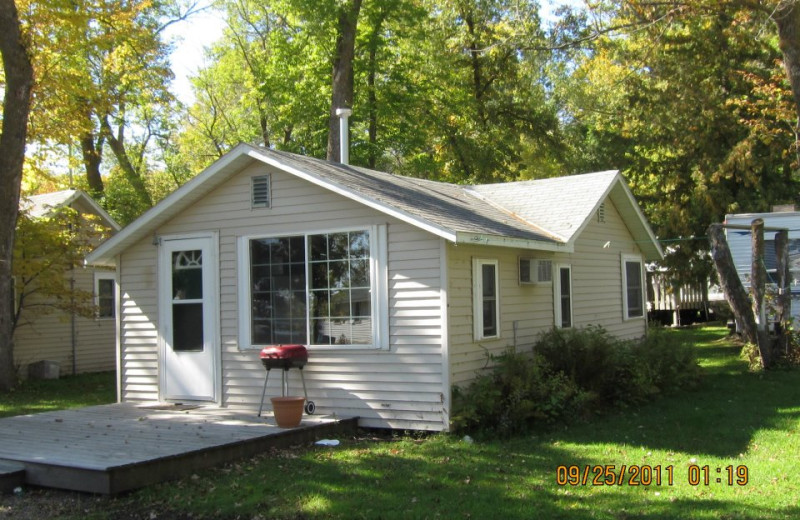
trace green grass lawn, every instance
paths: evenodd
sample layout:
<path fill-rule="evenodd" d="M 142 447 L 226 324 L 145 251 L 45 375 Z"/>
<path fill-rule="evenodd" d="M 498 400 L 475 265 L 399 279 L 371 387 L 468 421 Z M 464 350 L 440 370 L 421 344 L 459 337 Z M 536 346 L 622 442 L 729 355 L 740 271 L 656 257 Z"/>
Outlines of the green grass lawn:
<path fill-rule="evenodd" d="M 177 516 L 296 518 L 526 518 L 612 519 L 629 518 L 769 519 L 800 518 L 800 371 L 783 371 L 752 375 L 738 358 L 738 348 L 726 342 L 724 327 L 672 331 L 677 340 L 696 343 L 704 375 L 700 389 L 664 397 L 654 403 L 543 433 L 506 440 L 493 440 L 469 443 L 456 436 L 343 439 L 339 448 L 316 447 L 277 452 L 198 474 L 172 484 L 155 486 L 112 501 L 100 516 L 131 510 L 171 512 Z M 661 466 L 662 485 L 604 485 L 557 485 L 557 469 L 560 465 L 586 467 L 614 465 L 617 476 L 621 466 Z M 726 466 L 747 467 L 747 484 L 728 484 Z M 667 484 L 667 466 L 672 467 L 672 484 Z M 690 485 L 692 477 L 700 477 L 700 484 Z M 709 484 L 703 482 L 708 465 Z"/>
<path fill-rule="evenodd" d="M 666 396 L 650 404 L 597 417 L 593 420 L 509 440 L 485 440 L 469 443 L 454 435 L 374 437 L 368 432 L 356 439 L 341 439 L 340 447 L 307 447 L 278 451 L 115 498 L 86 498 L 70 510 L 75 518 L 486 518 L 566 518 L 570 519 L 687 518 L 723 520 L 800 518 L 800 371 L 774 371 L 762 374 L 749 373 L 744 362 L 738 359 L 739 348 L 726 341 L 724 327 L 672 330 L 676 340 L 696 344 L 704 375 L 699 389 Z M 0 394 L 0 416 L 113 401 L 113 375 L 101 374 L 27 384 L 12 394 Z M 557 467 L 591 468 L 614 465 L 613 475 L 618 476 L 621 466 L 661 467 L 662 485 L 630 485 L 627 477 L 622 485 L 557 485 Z M 748 468 L 747 484 L 727 485 L 727 466 Z M 20 500 L 47 500 L 70 495 L 32 491 Z M 671 466 L 672 484 L 667 483 L 667 466 Z M 692 486 L 689 478 L 697 476 L 701 482 Z M 707 465 L 709 484 L 703 482 Z"/>
<path fill-rule="evenodd" d="M 28 380 L 11 392 L 0 392 L 0 418 L 5 417 L 102 404 L 116 402 L 116 378 L 114 372 L 98 373 L 63 377 L 57 380 Z"/>

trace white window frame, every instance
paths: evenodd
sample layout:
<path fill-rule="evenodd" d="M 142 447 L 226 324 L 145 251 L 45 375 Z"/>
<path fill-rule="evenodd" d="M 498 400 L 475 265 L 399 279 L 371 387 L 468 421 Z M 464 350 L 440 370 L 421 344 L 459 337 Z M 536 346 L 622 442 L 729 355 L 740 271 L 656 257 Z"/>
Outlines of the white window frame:
<path fill-rule="evenodd" d="M 500 287 L 499 264 L 498 259 L 493 259 L 473 258 L 473 318 L 474 338 L 476 341 L 486 339 L 499 339 L 501 335 L 500 308 Z M 483 310 L 483 285 L 482 268 L 485 264 L 494 266 L 495 278 L 495 302 L 496 334 L 489 336 L 484 335 Z"/>
<path fill-rule="evenodd" d="M 251 314 L 252 306 L 250 275 L 251 271 L 250 252 L 250 241 L 267 238 L 279 238 L 291 236 L 303 236 L 307 247 L 309 236 L 313 235 L 360 231 L 368 231 L 370 236 L 370 259 L 372 326 L 372 344 L 326 345 L 306 344 L 310 350 L 342 350 L 389 349 L 389 299 L 388 286 L 387 229 L 385 224 L 372 226 L 354 226 L 343 228 L 261 234 L 238 237 L 239 325 L 239 350 L 259 349 L 267 345 L 252 344 Z M 306 260 L 306 297 L 308 300 L 310 278 L 308 257 Z M 310 340 L 310 305 L 306 305 L 307 336 Z"/>
<path fill-rule="evenodd" d="M 561 290 L 561 270 L 566 268 L 569 272 L 569 290 L 570 324 L 567 328 L 574 328 L 575 324 L 575 318 L 573 306 L 573 283 L 572 268 L 571 264 L 555 263 L 553 266 L 553 295 L 554 317 L 554 326 L 557 328 L 565 328 L 562 323 L 561 299 L 562 295 Z"/>
<path fill-rule="evenodd" d="M 646 305 L 645 300 L 646 292 L 644 274 L 644 259 L 639 255 L 622 254 L 621 257 L 622 296 L 623 310 L 623 321 L 645 319 L 646 315 Z M 641 315 L 634 316 L 630 316 L 630 310 L 628 304 L 628 281 L 626 265 L 629 262 L 634 262 L 639 264 L 640 281 L 640 285 L 642 297 L 640 303 Z"/>
<path fill-rule="evenodd" d="M 94 271 L 94 303 L 96 308 L 98 309 L 95 318 L 98 320 L 111 320 L 116 318 L 117 307 L 116 302 L 116 290 L 117 286 L 116 273 L 112 272 L 98 271 Z M 112 316 L 99 316 L 100 300 L 100 291 L 99 289 L 101 280 L 110 280 L 114 283 L 112 293 Z"/>

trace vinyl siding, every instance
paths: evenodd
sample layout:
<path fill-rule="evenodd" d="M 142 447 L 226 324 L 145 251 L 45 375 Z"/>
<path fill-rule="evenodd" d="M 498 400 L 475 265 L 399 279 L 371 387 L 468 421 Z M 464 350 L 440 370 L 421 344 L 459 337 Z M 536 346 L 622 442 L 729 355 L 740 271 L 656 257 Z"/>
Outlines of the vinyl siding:
<path fill-rule="evenodd" d="M 333 193 L 263 165 L 250 166 L 156 231 L 159 236 L 212 231 L 219 234 L 219 300 L 222 377 L 221 404 L 231 407 L 257 411 L 265 375 L 256 350 L 239 349 L 239 313 L 239 282 L 238 238 L 351 229 L 384 224 L 387 230 L 389 347 L 385 350 L 333 348 L 329 350 L 311 349 L 309 362 L 303 371 L 309 397 L 317 406 L 317 413 L 360 417 L 363 426 L 440 430 L 447 427 L 442 404 L 445 392 L 442 362 L 440 239 Z M 157 249 L 149 239 L 123 252 L 121 273 L 123 298 L 122 342 L 123 346 L 123 400 L 158 398 L 158 371 L 156 263 Z M 271 173 L 271 208 L 250 209 L 251 176 Z M 266 397 L 280 395 L 281 371 L 271 371 Z M 290 393 L 303 395 L 298 370 L 288 371 Z"/>
<path fill-rule="evenodd" d="M 119 275 L 121 294 L 120 333 L 121 355 L 120 363 L 121 399 L 125 401 L 158 401 L 158 347 L 157 326 L 158 322 L 157 289 L 157 275 L 156 268 L 158 260 L 157 249 L 150 240 L 142 240 L 123 254 L 117 267 Z"/>
<path fill-rule="evenodd" d="M 607 199 L 605 209 L 605 223 L 598 223 L 594 216 L 578 238 L 574 253 L 551 253 L 480 246 L 448 245 L 449 295 L 448 325 L 450 333 L 450 375 L 452 385 L 465 385 L 488 365 L 488 354 L 498 354 L 509 348 L 528 349 L 538 333 L 553 328 L 554 322 L 553 286 L 549 283 L 527 285 L 518 283 L 518 260 L 520 256 L 553 260 L 553 279 L 557 280 L 555 269 L 558 264 L 570 264 L 572 269 L 572 305 L 574 326 L 601 325 L 614 335 L 623 338 L 634 338 L 644 335 L 646 322 L 644 318 L 624 320 L 622 316 L 622 254 L 640 255 L 638 248 L 613 204 Z M 500 338 L 474 341 L 473 333 L 472 278 L 472 258 L 498 259 L 500 291 Z"/>
<path fill-rule="evenodd" d="M 60 374 L 64 375 L 76 373 L 107 371 L 115 370 L 115 319 L 91 319 L 80 317 L 75 317 L 75 351 L 72 346 L 72 326 L 70 313 L 37 307 L 32 310 L 23 309 L 19 325 L 15 333 L 15 363 L 19 368 L 21 377 L 27 377 L 28 364 L 43 360 L 56 361 L 60 367 Z M 94 268 L 80 268 L 73 271 L 76 289 L 90 292 L 94 291 Z M 28 300 L 28 304 L 41 304 L 43 300 L 34 296 Z M 70 276 L 69 272 L 64 276 Z"/>
<path fill-rule="evenodd" d="M 633 339 L 643 336 L 646 332 L 646 317 L 623 319 L 622 257 L 626 255 L 641 257 L 642 254 L 613 203 L 608 199 L 605 203 L 605 223 L 600 223 L 593 217 L 576 242 L 575 251 L 571 256 L 573 283 L 573 307 L 576 326 L 601 325 L 613 335 L 625 339 Z"/>

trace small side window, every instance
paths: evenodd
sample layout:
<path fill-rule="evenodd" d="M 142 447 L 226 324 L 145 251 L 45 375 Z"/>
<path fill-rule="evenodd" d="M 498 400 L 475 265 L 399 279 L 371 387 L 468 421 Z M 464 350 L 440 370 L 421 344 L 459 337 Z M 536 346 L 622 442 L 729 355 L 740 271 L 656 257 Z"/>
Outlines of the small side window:
<path fill-rule="evenodd" d="M 500 334 L 499 321 L 499 285 L 498 264 L 497 260 L 475 259 L 473 263 L 473 306 L 474 336 L 476 340 L 491 338 L 499 338 Z"/>
<path fill-rule="evenodd" d="M 623 256 L 622 263 L 623 293 L 623 315 L 624 319 L 640 318 L 644 316 L 644 297 L 642 269 L 643 265 L 641 258 L 630 256 Z"/>
<path fill-rule="evenodd" d="M 573 326 L 572 295 L 571 266 L 567 264 L 561 264 L 556 267 L 557 278 L 554 284 L 554 323 L 557 328 L 569 328 Z"/>
<path fill-rule="evenodd" d="M 116 302 L 115 277 L 113 273 L 96 273 L 95 278 L 95 304 L 97 308 L 97 319 L 110 319 L 115 317 Z"/>
<path fill-rule="evenodd" d="M 270 208 L 270 197 L 271 193 L 270 184 L 270 175 L 262 175 L 260 176 L 255 176 L 251 178 L 252 186 L 252 208 Z"/>

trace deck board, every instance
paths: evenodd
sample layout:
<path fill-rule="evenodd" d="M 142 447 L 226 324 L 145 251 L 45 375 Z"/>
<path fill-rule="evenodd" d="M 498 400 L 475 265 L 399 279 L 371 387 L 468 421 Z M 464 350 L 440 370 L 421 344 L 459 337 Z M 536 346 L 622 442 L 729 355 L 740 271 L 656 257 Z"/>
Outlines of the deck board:
<path fill-rule="evenodd" d="M 131 403 L 120 403 L 0 419 L 0 458 L 22 464 L 26 469 L 26 481 L 31 484 L 98 493 L 115 493 L 176 477 L 194 470 L 258 453 L 270 447 L 309 441 L 320 436 L 329 436 L 356 429 L 356 419 L 339 420 L 324 416 L 304 416 L 300 428 L 280 429 L 269 416 L 259 418 L 252 414 L 214 407 L 203 407 L 190 410 L 153 409 Z"/>

